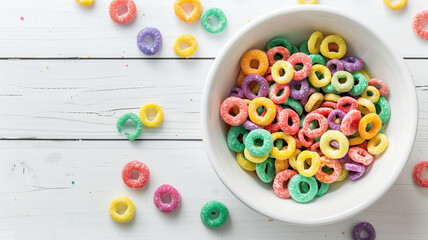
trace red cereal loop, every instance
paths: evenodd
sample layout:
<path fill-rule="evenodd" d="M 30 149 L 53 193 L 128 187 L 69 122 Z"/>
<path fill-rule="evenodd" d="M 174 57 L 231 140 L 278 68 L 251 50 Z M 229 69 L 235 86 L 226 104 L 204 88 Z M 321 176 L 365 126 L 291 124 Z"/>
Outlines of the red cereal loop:
<path fill-rule="evenodd" d="M 296 149 L 302 148 L 303 146 L 300 141 L 297 135 L 293 135 L 291 136 L 295 139 L 296 143 Z"/>
<path fill-rule="evenodd" d="M 315 152 L 317 152 L 318 153 L 320 157 L 324 156 L 324 155 L 320 149 L 320 142 L 318 142 L 314 143 L 310 148 L 310 151 Z"/>
<path fill-rule="evenodd" d="M 321 159 L 321 163 L 320 167 L 318 171 L 315 175 L 316 179 L 317 179 L 322 182 L 330 184 L 336 181 L 340 175 L 342 171 L 342 169 L 341 165 L 339 161 L 335 159 L 331 159 L 324 156 L 322 156 Z M 326 166 L 333 169 L 333 173 L 329 174 L 322 171 L 322 167 Z"/>
<path fill-rule="evenodd" d="M 424 10 L 415 15 L 413 19 L 412 25 L 413 29 L 417 35 L 421 38 L 428 40 L 428 30 L 425 30 L 421 25 L 421 21 L 424 19 L 428 19 L 428 10 Z"/>
<path fill-rule="evenodd" d="M 348 152 L 348 156 L 354 161 L 362 164 L 366 166 L 371 164 L 373 162 L 374 158 L 370 153 L 363 149 L 359 147 L 351 147 Z"/>
<path fill-rule="evenodd" d="M 298 135 L 298 139 L 302 146 L 307 147 L 307 148 L 312 146 L 314 143 L 314 139 L 312 138 L 308 138 L 304 133 L 303 129 L 300 129 L 298 132 L 297 137 Z"/>
<path fill-rule="evenodd" d="M 415 183 L 420 186 L 426 188 L 428 188 L 428 179 L 426 179 L 422 178 L 422 173 L 427 167 L 428 169 L 428 161 L 424 161 L 417 163 L 414 167 L 412 172 L 412 176 Z"/>
<path fill-rule="evenodd" d="M 352 110 L 356 110 L 358 108 L 358 104 L 357 100 L 351 97 L 346 96 L 346 97 L 341 97 L 337 103 L 337 109 L 338 109 L 346 113 L 347 113 Z"/>
<path fill-rule="evenodd" d="M 127 23 L 133 19 L 135 17 L 137 10 L 135 2 L 131 0 L 113 0 L 110 4 L 109 8 L 109 12 L 111 19 L 117 23 L 122 24 L 123 24 Z M 119 15 L 119 7 L 120 5 L 124 5 L 127 7 L 127 11 L 125 14 Z"/>
<path fill-rule="evenodd" d="M 283 109 L 278 116 L 278 120 L 279 124 L 281 130 L 286 133 L 291 135 L 295 135 L 299 130 L 300 124 L 300 119 L 297 113 L 294 111 L 290 109 Z M 291 127 L 289 124 L 289 119 L 291 119 L 292 123 Z"/>
<path fill-rule="evenodd" d="M 280 129 L 279 123 L 277 121 L 276 123 L 272 123 L 264 127 L 264 129 L 270 132 L 271 133 L 278 132 Z"/>
<path fill-rule="evenodd" d="M 386 96 L 388 94 L 389 90 L 387 86 L 382 80 L 377 78 L 372 78 L 368 83 L 369 86 L 372 86 L 377 88 L 381 96 Z M 380 87 L 380 88 L 378 87 L 379 85 Z"/>
<path fill-rule="evenodd" d="M 298 81 L 299 81 L 303 80 L 308 77 L 311 71 L 312 65 L 312 61 L 309 56 L 303 53 L 295 53 L 288 58 L 288 61 L 293 67 L 295 69 L 295 65 L 299 63 L 303 64 L 303 68 L 301 70 L 297 71 L 294 72 L 293 80 Z"/>
<path fill-rule="evenodd" d="M 326 131 L 328 127 L 328 123 L 327 118 L 326 118 L 322 115 L 318 113 L 309 113 L 305 118 L 303 122 L 303 128 L 302 128 L 306 136 L 310 137 L 311 138 L 315 138 L 319 137 Z M 310 129 L 309 123 L 313 121 L 317 119 L 319 127 L 315 129 Z"/>
<path fill-rule="evenodd" d="M 369 141 L 364 141 L 364 142 L 358 145 L 357 146 L 365 150 L 367 150 L 368 142 Z"/>
<path fill-rule="evenodd" d="M 149 179 L 150 172 L 148 167 L 143 163 L 135 160 L 135 161 L 128 162 L 124 167 L 122 171 L 122 178 L 124 182 L 128 187 L 133 188 L 139 188 L 144 187 L 147 183 Z M 138 173 L 138 178 L 136 179 L 132 179 L 131 176 L 133 171 L 137 171 Z"/>
<path fill-rule="evenodd" d="M 277 104 L 281 104 L 288 100 L 288 99 L 290 92 L 290 88 L 288 84 L 283 84 L 275 83 L 272 88 L 269 94 L 269 97 L 273 103 Z M 277 96 L 278 93 L 282 88 L 283 92 L 280 96 Z"/>
<path fill-rule="evenodd" d="M 311 111 L 311 113 L 317 113 L 322 115 L 327 118 L 328 118 L 329 115 L 332 111 L 332 109 L 327 107 L 321 107 L 323 108 L 319 108 L 315 110 Z"/>
<path fill-rule="evenodd" d="M 266 81 L 270 82 L 274 81 L 271 75 L 271 67 L 268 67 L 268 69 L 264 76 L 264 77 L 266 80 Z"/>
<path fill-rule="evenodd" d="M 247 119 L 248 115 L 248 106 L 244 100 L 240 98 L 234 97 L 230 97 L 226 99 L 225 99 L 221 105 L 220 108 L 220 114 L 223 120 L 228 124 L 234 126 L 238 126 L 240 125 Z M 231 109 L 235 106 L 239 108 L 239 112 L 236 116 L 232 116 L 230 113 Z"/>
<path fill-rule="evenodd" d="M 347 136 L 349 136 L 357 132 L 361 118 L 361 112 L 357 110 L 350 110 L 345 116 L 341 122 L 341 132 Z"/>
<path fill-rule="evenodd" d="M 284 60 L 285 62 L 290 56 L 289 50 L 285 48 L 280 46 L 279 46 L 271 48 L 267 51 L 267 55 L 269 64 L 271 66 L 276 62 L 280 60 Z M 280 59 L 276 59 L 273 57 L 277 54 L 281 54 L 282 56 L 282 58 Z"/>
<path fill-rule="evenodd" d="M 297 174 L 297 173 L 291 170 L 284 170 L 276 175 L 273 184 L 273 188 L 276 194 L 281 198 L 289 198 L 291 197 L 288 189 L 288 185 L 290 179 Z M 287 185 L 286 187 L 284 187 L 284 183 L 288 184 Z"/>
<path fill-rule="evenodd" d="M 337 109 L 337 103 L 332 101 L 327 101 L 323 102 L 320 106 L 321 108 L 326 107 L 334 109 Z"/>

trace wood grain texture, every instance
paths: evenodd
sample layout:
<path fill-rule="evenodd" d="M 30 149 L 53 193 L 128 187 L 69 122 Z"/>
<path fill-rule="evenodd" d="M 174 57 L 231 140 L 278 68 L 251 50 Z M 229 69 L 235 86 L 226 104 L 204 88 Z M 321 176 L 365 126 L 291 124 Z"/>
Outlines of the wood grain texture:
<path fill-rule="evenodd" d="M 173 9 L 173 0 L 159 1 L 142 0 L 136 1 L 138 10 L 136 19 L 129 25 L 120 26 L 112 21 L 108 13 L 109 0 L 97 0 L 92 7 L 86 8 L 73 1 L 44 0 L 42 5 L 39 1 L 16 0 L 12 1 L 1 1 L 0 6 L 7 14 L 0 14 L 0 57 L 83 57 L 145 57 L 138 49 L 136 43 L 136 35 L 143 27 L 152 26 L 159 28 L 163 35 L 163 47 L 157 57 L 176 57 L 172 49 L 173 43 L 178 36 L 185 33 L 194 35 L 199 43 L 199 49 L 193 57 L 214 57 L 225 43 L 238 31 L 250 21 L 273 10 L 298 5 L 297 0 L 270 0 L 261 2 L 257 0 L 246 0 L 245 2 L 233 0 L 201 1 L 204 9 L 215 7 L 223 9 L 228 18 L 228 25 L 224 32 L 217 34 L 210 34 L 202 28 L 199 21 L 191 24 L 184 23 L 175 16 Z M 371 24 L 394 45 L 401 54 L 406 57 L 427 57 L 428 45 L 414 34 L 411 27 L 412 18 L 418 12 L 428 7 L 425 0 L 408 1 L 407 6 L 402 10 L 394 11 L 386 7 L 382 1 L 364 0 L 354 1 L 332 0 L 319 0 L 317 4 L 336 8 L 341 11 L 354 13 Z M 19 19 L 24 16 L 24 20 Z"/>
<path fill-rule="evenodd" d="M 0 181 L 4 183 L 0 191 L 0 200 L 3 209 L 0 218 L 0 239 L 153 239 L 284 239 L 350 239 L 350 233 L 354 225 L 361 221 L 369 221 L 375 226 L 379 239 L 425 239 L 428 234 L 428 230 L 423 223 L 427 220 L 428 210 L 426 206 L 427 191 L 412 184 L 409 172 L 411 167 L 428 153 L 423 144 L 417 144 L 410 160 L 397 182 L 386 195 L 370 208 L 353 218 L 331 225 L 315 227 L 300 227 L 276 221 L 272 221 L 246 207 L 227 190 L 215 174 L 205 155 L 202 142 L 126 142 L 84 141 L 1 141 L 0 154 L 4 160 L 0 162 Z M 131 190 L 124 185 L 121 179 L 120 172 L 126 162 L 137 159 L 144 162 L 149 166 L 151 173 L 149 184 L 143 190 Z M 216 230 L 209 230 L 200 222 L 199 213 L 202 204 L 213 199 L 224 202 L 230 210 L 230 218 L 223 228 Z M 173 184 L 183 196 L 183 203 L 177 212 L 171 215 L 162 214 L 155 207 L 152 199 L 155 189 L 163 183 Z M 110 219 L 107 209 L 112 199 L 120 195 L 126 195 L 135 203 L 137 211 L 135 219 L 131 223 L 119 224 Z"/>
<path fill-rule="evenodd" d="M 5 60 L 0 62 L 0 137 L 8 139 L 26 138 L 45 139 L 125 139 L 125 136 L 117 132 L 115 125 L 117 119 L 126 112 L 138 113 L 141 106 L 146 103 L 153 102 L 163 107 L 165 114 L 164 123 L 157 129 L 144 128 L 141 139 L 201 139 L 200 124 L 200 103 L 202 88 L 212 60 L 50 60 Z M 428 60 L 406 60 L 418 88 L 420 110 L 420 119 L 419 134 L 428 134 L 427 118 L 428 98 L 427 88 L 428 84 L 425 71 Z M 231 82 L 235 77 L 231 76 Z"/>

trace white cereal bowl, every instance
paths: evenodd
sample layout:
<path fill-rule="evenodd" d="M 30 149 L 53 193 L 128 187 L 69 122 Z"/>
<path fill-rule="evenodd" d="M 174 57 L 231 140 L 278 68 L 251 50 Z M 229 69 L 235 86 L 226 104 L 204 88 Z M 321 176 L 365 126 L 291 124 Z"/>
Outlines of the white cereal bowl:
<path fill-rule="evenodd" d="M 350 217 L 367 208 L 382 196 L 393 184 L 402 170 L 411 152 L 416 134 L 418 115 L 417 99 L 412 78 L 403 59 L 385 39 L 367 23 L 352 14 L 339 12 L 331 8 L 319 6 L 297 6 L 271 12 L 250 23 L 235 35 L 224 47 L 215 60 L 207 77 L 202 100 L 202 121 L 203 139 L 207 154 L 216 173 L 230 191 L 245 204 L 265 216 L 286 222 L 305 225 L 317 225 L 333 223 Z M 276 196 L 270 185 L 262 183 L 254 174 L 245 171 L 237 164 L 234 153 L 229 150 L 226 141 L 227 134 L 224 123 L 219 115 L 220 104 L 228 95 L 236 83 L 236 78 L 239 72 L 239 62 L 243 53 L 252 48 L 264 49 L 270 39 L 281 36 L 286 38 L 296 45 L 308 39 L 311 33 L 317 30 L 329 34 L 339 34 L 345 39 L 348 49 L 346 56 L 355 56 L 363 59 L 366 65 L 365 69 L 374 77 L 382 78 L 389 85 L 390 93 L 388 97 L 392 111 L 386 132 L 389 139 L 389 147 L 383 155 L 377 158 L 371 168 L 362 178 L 355 182 L 348 180 L 338 183 L 332 184 L 328 192 L 322 197 L 305 204 L 298 203 L 291 199 L 282 199 Z"/>

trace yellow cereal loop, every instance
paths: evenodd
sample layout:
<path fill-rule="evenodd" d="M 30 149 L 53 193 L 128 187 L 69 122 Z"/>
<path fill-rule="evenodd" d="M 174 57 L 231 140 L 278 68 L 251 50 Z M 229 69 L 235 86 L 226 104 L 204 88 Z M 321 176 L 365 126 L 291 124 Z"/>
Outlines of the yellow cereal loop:
<path fill-rule="evenodd" d="M 361 70 L 353 72 L 352 73 L 352 74 L 357 73 L 361 73 L 367 80 L 368 82 L 371 78 L 372 79 L 370 75 L 363 69 L 361 69 Z"/>
<path fill-rule="evenodd" d="M 329 84 L 331 80 L 331 73 L 329 69 L 325 66 L 318 64 L 312 66 L 311 71 L 309 75 L 309 80 L 311 84 L 315 87 L 320 88 L 325 86 Z M 316 74 L 317 72 L 321 73 L 323 77 L 322 79 L 319 79 L 317 75 Z"/>
<path fill-rule="evenodd" d="M 256 164 L 245 159 L 243 152 L 237 152 L 236 155 L 236 159 L 240 167 L 247 171 L 252 171 L 256 170 Z"/>
<path fill-rule="evenodd" d="M 351 146 L 355 146 L 360 144 L 364 142 L 366 140 L 364 139 L 359 136 L 352 138 L 349 139 L 349 145 Z"/>
<path fill-rule="evenodd" d="M 276 82 L 280 84 L 284 84 L 289 83 L 292 79 L 294 75 L 294 71 L 293 67 L 290 63 L 286 61 L 281 60 L 276 62 L 272 65 L 271 72 L 272 79 Z M 284 73 L 281 77 L 281 73 L 283 71 Z"/>
<path fill-rule="evenodd" d="M 338 59 L 342 58 L 345 54 L 347 49 L 346 44 L 342 37 L 338 35 L 330 35 L 326 37 L 325 37 L 321 44 L 321 46 L 320 51 L 323 56 L 332 59 Z M 333 47 L 329 45 L 337 45 L 337 52 L 332 49 L 333 50 L 329 50 Z"/>
<path fill-rule="evenodd" d="M 393 2 L 390 1 L 392 0 L 383 0 L 386 5 L 391 9 L 396 10 L 398 10 L 402 8 L 406 5 L 407 1 L 408 0 L 401 0 L 397 2 L 393 3 Z"/>
<path fill-rule="evenodd" d="M 244 150 L 244 155 L 245 159 L 246 159 L 251 162 L 254 163 L 260 163 L 265 161 L 269 156 L 269 154 L 263 157 L 256 157 L 250 154 L 246 148 Z"/>
<path fill-rule="evenodd" d="M 341 97 L 340 95 L 332 93 L 328 93 L 324 95 L 324 101 L 329 101 L 338 102 Z"/>
<path fill-rule="evenodd" d="M 358 105 L 357 111 L 358 110 L 364 115 L 366 115 L 372 113 L 376 113 L 376 109 L 373 103 L 368 99 L 360 97 L 357 101 Z"/>
<path fill-rule="evenodd" d="M 178 56 L 187 58 L 194 54 L 197 49 L 198 45 L 198 43 L 196 39 L 191 35 L 187 34 L 183 34 L 177 38 L 174 44 L 174 50 L 175 52 Z M 182 42 L 184 42 L 191 46 L 184 49 L 181 49 L 180 44 Z"/>
<path fill-rule="evenodd" d="M 368 86 L 365 91 L 361 94 L 361 97 L 369 100 L 373 103 L 375 103 L 379 100 L 380 96 L 380 94 L 377 88 L 373 86 Z"/>
<path fill-rule="evenodd" d="M 318 172 L 321 163 L 319 154 L 315 152 L 314 152 L 306 150 L 299 154 L 297 158 L 296 167 L 299 172 L 302 176 L 309 177 L 313 176 Z M 305 170 L 305 163 L 306 159 L 311 159 L 311 164 L 309 168 Z"/>
<path fill-rule="evenodd" d="M 153 128 L 157 127 L 162 123 L 163 117 L 164 114 L 162 109 L 158 104 L 150 103 L 149 104 L 145 104 L 140 110 L 139 116 L 144 126 Z M 155 109 L 156 111 L 156 115 L 152 121 L 148 120 L 147 113 L 147 111 L 150 109 Z"/>
<path fill-rule="evenodd" d="M 266 53 L 258 49 L 253 49 L 248 51 L 241 57 L 241 59 L 240 64 L 242 72 L 246 75 L 254 74 L 264 76 L 268 69 L 269 65 L 268 59 Z M 258 62 L 258 66 L 252 66 L 252 62 L 253 60 L 257 62 Z"/>
<path fill-rule="evenodd" d="M 248 107 L 248 112 L 250 120 L 254 123 L 260 126 L 266 126 L 273 122 L 276 116 L 276 107 L 274 103 L 269 99 L 264 97 L 257 97 L 259 98 L 254 98 L 250 103 Z M 267 110 L 264 116 L 260 116 L 257 112 L 257 109 L 261 106 L 263 106 Z"/>
<path fill-rule="evenodd" d="M 302 152 L 300 149 L 296 149 L 292 155 L 289 159 L 289 164 L 293 169 L 297 169 L 296 164 L 297 159 L 298 155 Z"/>
<path fill-rule="evenodd" d="M 382 124 L 381 120 L 378 115 L 374 113 L 371 113 L 366 115 L 360 120 L 358 129 L 360 137 L 367 140 L 372 138 L 377 135 L 379 131 L 381 128 Z M 367 125 L 372 122 L 372 126 L 368 132 L 367 130 Z"/>
<path fill-rule="evenodd" d="M 318 92 L 311 94 L 305 106 L 304 107 L 306 111 L 306 112 L 310 112 L 319 108 L 323 101 L 323 95 L 320 93 Z"/>
<path fill-rule="evenodd" d="M 87 6 L 92 5 L 94 1 L 95 0 L 74 0 L 77 2 L 82 5 Z"/>
<path fill-rule="evenodd" d="M 292 155 L 296 149 L 296 142 L 294 138 L 290 135 L 286 133 L 282 132 L 274 132 L 276 133 L 272 133 L 272 138 L 274 143 L 277 139 L 282 139 L 286 141 L 288 146 L 284 149 L 280 150 L 274 146 L 271 151 L 270 154 L 275 158 L 280 160 L 284 160 L 292 156 Z"/>
<path fill-rule="evenodd" d="M 118 222 L 125 222 L 130 220 L 134 217 L 135 213 L 135 209 L 134 205 L 130 199 L 124 196 L 120 196 L 116 198 L 115 198 L 110 205 L 109 209 L 109 213 L 112 219 L 113 219 Z M 126 207 L 125 211 L 122 213 L 118 212 L 119 206 L 122 206 L 120 205 L 125 205 Z"/>
<path fill-rule="evenodd" d="M 334 159 L 338 159 L 343 157 L 347 154 L 349 147 L 349 142 L 347 138 L 342 132 L 334 130 L 328 130 L 321 136 L 320 143 L 320 149 L 321 151 L 326 157 Z M 330 143 L 335 140 L 339 143 L 339 148 L 331 147 Z"/>
<path fill-rule="evenodd" d="M 321 32 L 317 31 L 313 33 L 312 34 L 308 41 L 308 49 L 311 54 L 316 54 L 320 53 L 320 47 L 322 42 L 324 38 L 323 34 Z M 307 2 L 306 4 L 308 4 Z"/>
<path fill-rule="evenodd" d="M 344 169 L 344 163 L 341 163 L 342 170 L 339 176 L 336 180 L 335 182 L 339 182 L 345 180 L 348 175 L 348 170 Z"/>
<path fill-rule="evenodd" d="M 301 4 L 306 4 L 304 5 L 309 4 L 316 4 L 317 0 L 311 0 L 307 1 L 303 0 L 298 0 L 298 3 Z"/>
<path fill-rule="evenodd" d="M 197 20 L 200 16 L 202 11 L 201 3 L 197 0 L 176 0 L 174 3 L 174 9 L 176 16 L 185 22 L 193 22 Z M 192 12 L 188 15 L 185 12 L 182 6 L 182 5 L 188 3 L 192 4 L 193 8 Z"/>
<path fill-rule="evenodd" d="M 371 154 L 375 154 L 374 155 L 383 153 L 386 149 L 388 147 L 389 143 L 388 139 L 385 134 L 380 134 L 380 133 L 368 141 L 367 147 L 367 151 Z"/>

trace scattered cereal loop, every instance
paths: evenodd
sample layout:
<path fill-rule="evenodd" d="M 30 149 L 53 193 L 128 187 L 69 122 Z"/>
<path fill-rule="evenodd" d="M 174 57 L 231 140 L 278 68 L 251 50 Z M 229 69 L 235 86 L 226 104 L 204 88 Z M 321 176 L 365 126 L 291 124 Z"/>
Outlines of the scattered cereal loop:
<path fill-rule="evenodd" d="M 394 10 L 398 10 L 402 8 L 406 5 L 407 1 L 408 0 L 401 0 L 395 3 L 394 3 L 390 0 L 383 0 L 383 1 L 389 8 Z"/>
<path fill-rule="evenodd" d="M 129 22 L 135 17 L 137 10 L 135 2 L 131 0 L 113 0 L 110 4 L 109 9 L 109 13 L 112 20 L 119 24 L 124 24 Z M 125 5 L 127 7 L 127 11 L 125 14 L 119 15 L 119 8 L 121 5 Z"/>

